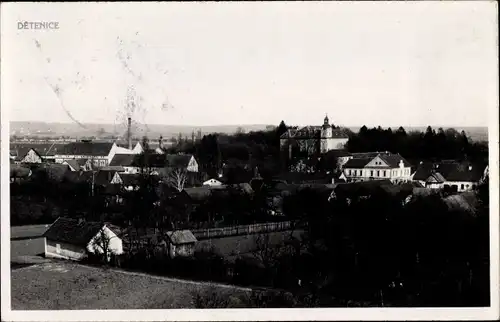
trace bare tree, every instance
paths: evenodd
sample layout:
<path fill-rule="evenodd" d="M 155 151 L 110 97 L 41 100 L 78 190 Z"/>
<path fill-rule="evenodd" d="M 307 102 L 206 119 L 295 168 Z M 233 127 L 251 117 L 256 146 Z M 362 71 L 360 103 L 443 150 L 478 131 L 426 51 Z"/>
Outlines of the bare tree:
<path fill-rule="evenodd" d="M 174 169 L 173 169 L 167 173 L 166 178 L 166 182 L 167 184 L 175 189 L 180 192 L 183 191 L 185 184 L 187 180 L 187 174 L 186 170 L 178 168 Z"/>
<path fill-rule="evenodd" d="M 271 242 L 269 233 L 260 233 L 254 238 L 256 247 L 251 253 L 254 257 L 262 263 L 266 269 L 270 269 L 275 266 L 279 255 L 283 253 L 284 249 L 281 245 L 275 245 Z"/>

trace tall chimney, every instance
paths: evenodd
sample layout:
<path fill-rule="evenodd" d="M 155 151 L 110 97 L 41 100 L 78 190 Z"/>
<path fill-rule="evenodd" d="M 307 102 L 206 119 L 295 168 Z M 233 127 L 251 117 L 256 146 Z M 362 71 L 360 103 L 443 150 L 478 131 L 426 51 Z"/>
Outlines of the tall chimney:
<path fill-rule="evenodd" d="M 128 117 L 127 130 L 128 149 L 132 150 L 132 145 L 131 122 L 131 117 Z"/>
<path fill-rule="evenodd" d="M 158 144 L 159 148 L 159 149 L 163 149 L 163 144 L 162 140 L 163 138 L 160 134 L 159 141 L 159 146 Z"/>

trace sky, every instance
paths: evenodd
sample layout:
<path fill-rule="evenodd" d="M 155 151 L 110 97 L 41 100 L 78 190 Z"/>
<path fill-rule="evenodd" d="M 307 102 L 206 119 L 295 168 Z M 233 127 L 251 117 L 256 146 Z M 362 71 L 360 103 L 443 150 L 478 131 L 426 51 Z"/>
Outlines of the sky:
<path fill-rule="evenodd" d="M 9 109 L 8 120 L 89 123 L 123 123 L 129 114 L 136 122 L 151 124 L 204 125 L 240 124 L 278 124 L 281 120 L 294 125 L 321 125 L 326 113 L 335 125 L 400 126 L 444 125 L 455 126 L 487 126 L 492 112 L 498 105 L 497 2 L 403 2 L 227 3 L 2 3 L 2 109 Z M 58 21 L 58 30 L 18 30 L 18 21 Z"/>

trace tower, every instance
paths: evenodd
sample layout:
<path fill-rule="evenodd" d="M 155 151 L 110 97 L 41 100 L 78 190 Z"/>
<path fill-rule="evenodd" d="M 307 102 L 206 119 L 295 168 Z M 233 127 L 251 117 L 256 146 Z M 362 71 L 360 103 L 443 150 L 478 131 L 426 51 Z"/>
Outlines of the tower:
<path fill-rule="evenodd" d="M 321 131 L 320 152 L 322 153 L 326 153 L 329 149 L 328 141 L 331 140 L 332 136 L 332 128 L 329 122 L 328 116 L 326 115 L 324 119 L 324 122 Z"/>

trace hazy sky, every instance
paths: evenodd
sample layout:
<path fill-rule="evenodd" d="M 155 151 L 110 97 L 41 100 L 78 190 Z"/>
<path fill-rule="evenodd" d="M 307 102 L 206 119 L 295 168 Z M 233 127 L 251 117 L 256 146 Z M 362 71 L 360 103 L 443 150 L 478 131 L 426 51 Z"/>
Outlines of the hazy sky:
<path fill-rule="evenodd" d="M 146 123 L 195 125 L 228 124 L 276 124 L 283 119 L 289 124 L 321 124 L 326 112 L 333 123 L 343 125 L 428 125 L 482 126 L 488 124 L 488 111 L 498 106 L 497 31 L 497 2 L 474 2 L 356 3 L 338 2 L 332 3 L 100 3 L 2 4 L 2 109 L 10 109 L 10 120 L 69 122 L 121 123 L 126 116 L 126 96 L 134 97 L 138 106 L 132 113 L 135 120 Z M 59 30 L 17 30 L 17 21 L 59 21 Z"/>

